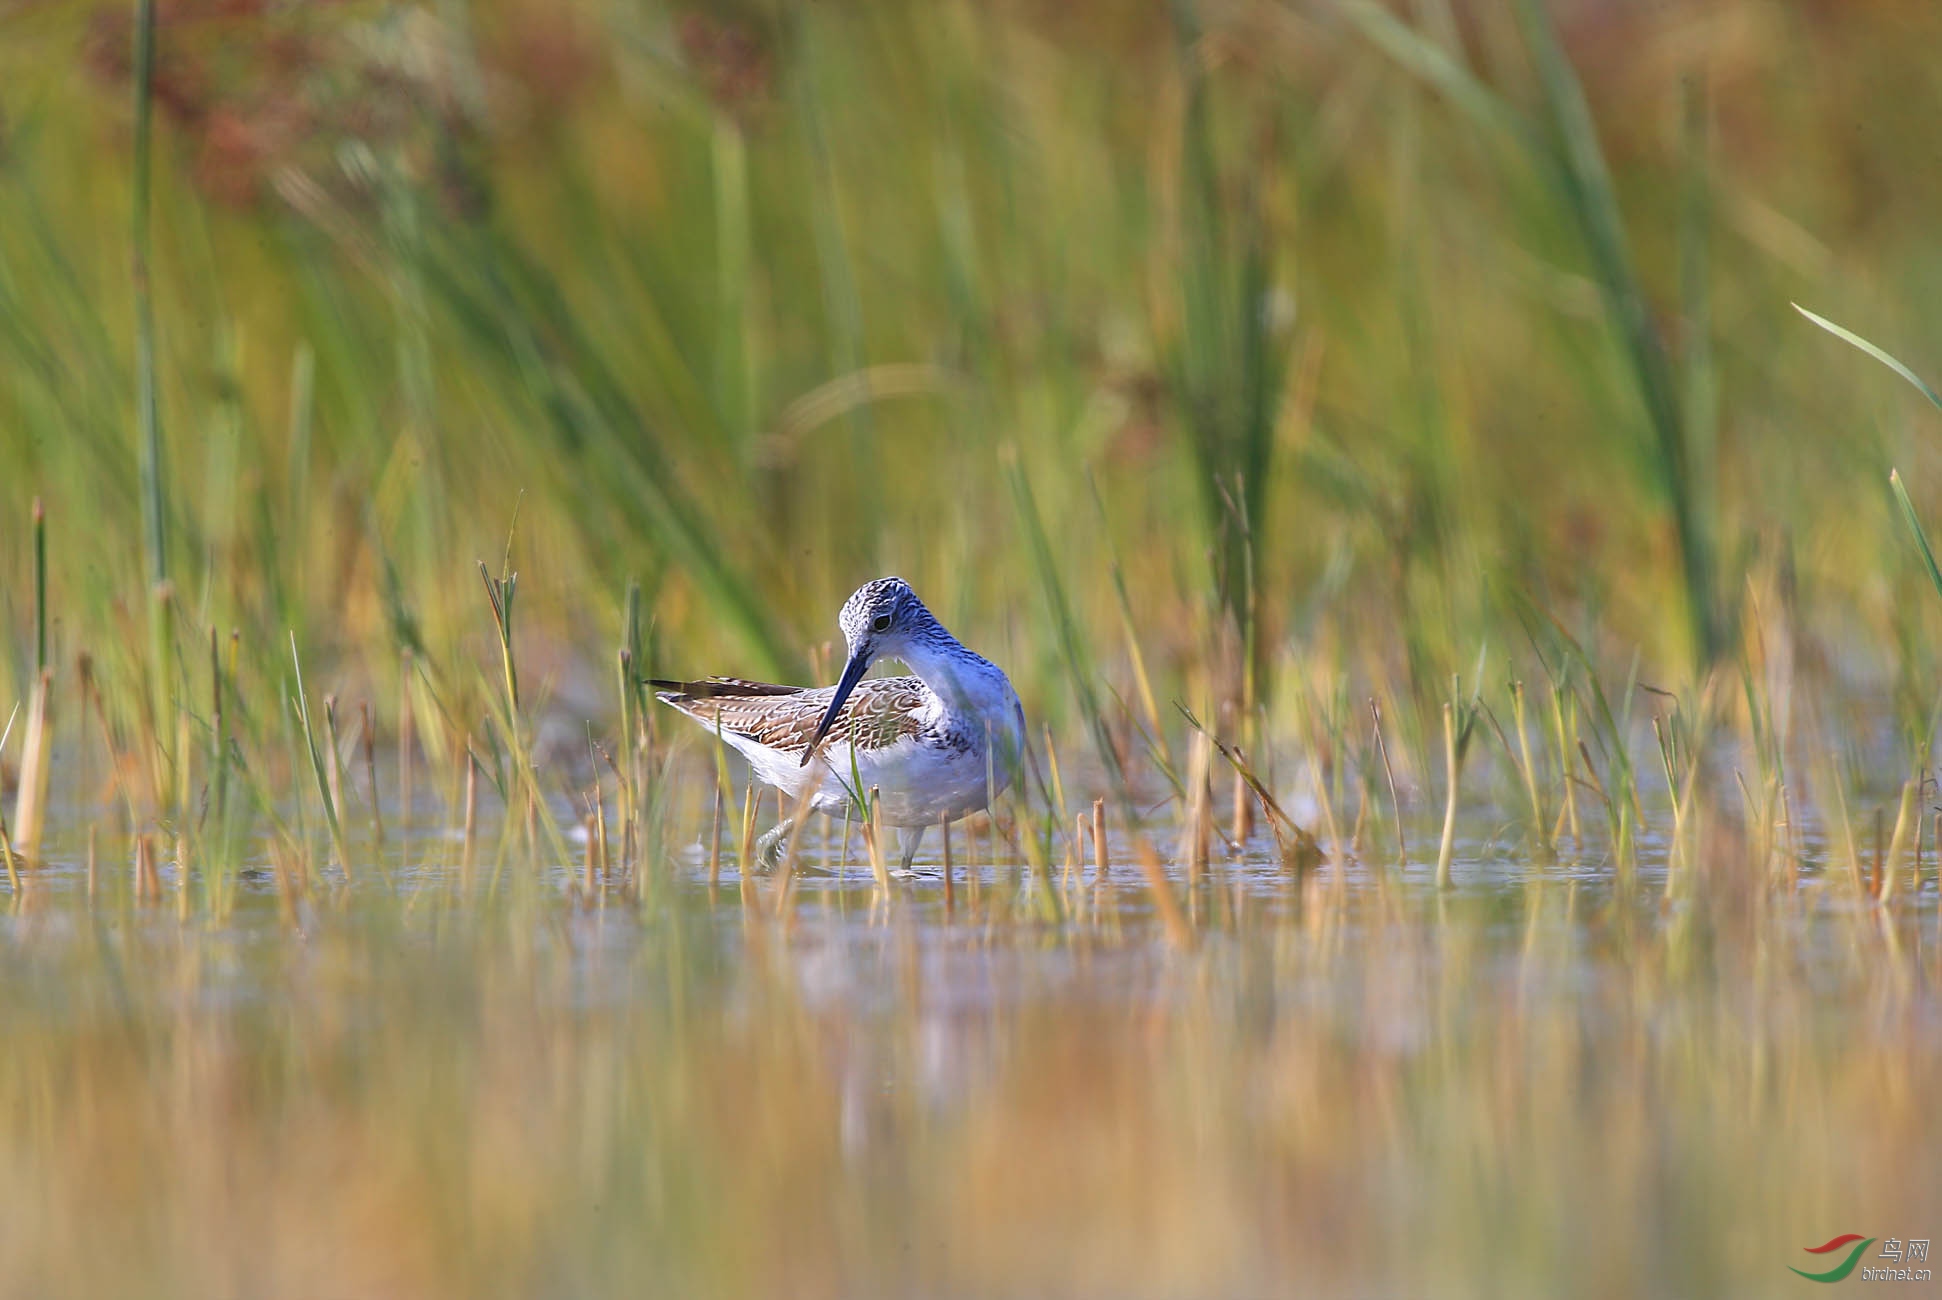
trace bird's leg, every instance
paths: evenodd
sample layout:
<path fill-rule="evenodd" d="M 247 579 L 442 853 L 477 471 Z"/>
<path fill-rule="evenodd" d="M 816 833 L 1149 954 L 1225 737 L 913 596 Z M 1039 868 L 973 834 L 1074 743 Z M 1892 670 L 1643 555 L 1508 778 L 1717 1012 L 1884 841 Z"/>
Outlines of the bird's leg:
<path fill-rule="evenodd" d="M 903 828 L 900 832 L 902 854 L 900 867 L 897 873 L 900 877 L 912 875 L 912 864 L 927 827 L 921 824 L 914 827 Z"/>
<path fill-rule="evenodd" d="M 788 845 L 788 838 L 794 824 L 794 818 L 784 818 L 756 841 L 756 863 L 759 874 L 770 874 L 777 868 Z"/>

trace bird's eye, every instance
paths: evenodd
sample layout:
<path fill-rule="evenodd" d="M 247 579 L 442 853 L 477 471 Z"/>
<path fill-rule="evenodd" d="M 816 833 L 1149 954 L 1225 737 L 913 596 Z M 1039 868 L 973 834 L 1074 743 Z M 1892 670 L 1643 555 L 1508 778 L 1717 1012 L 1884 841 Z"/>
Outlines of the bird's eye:
<path fill-rule="evenodd" d="M 886 633 L 890 628 L 892 620 L 890 614 L 886 613 L 877 615 L 872 622 L 872 629 L 878 633 Z"/>

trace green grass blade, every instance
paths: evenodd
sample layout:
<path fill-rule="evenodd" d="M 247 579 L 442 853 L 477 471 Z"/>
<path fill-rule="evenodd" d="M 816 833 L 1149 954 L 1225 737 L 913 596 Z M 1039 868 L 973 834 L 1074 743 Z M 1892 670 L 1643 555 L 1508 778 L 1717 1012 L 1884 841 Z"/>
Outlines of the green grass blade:
<path fill-rule="evenodd" d="M 348 855 L 335 802 L 332 797 L 323 757 L 318 745 L 309 710 L 296 639 L 293 632 L 290 637 L 291 656 L 296 688 L 295 701 L 304 744 L 320 802 L 324 809 L 332 847 L 342 869 L 349 875 L 354 870 Z M 333 763 L 337 760 L 334 751 L 330 759 Z"/>
<path fill-rule="evenodd" d="M 1128 800 L 1126 778 L 1094 690 L 1092 663 L 1081 641 L 1077 623 L 1067 598 L 1030 484 L 1015 448 L 1005 448 L 1004 468 L 1029 545 L 1030 555 L 1044 595 L 1079 707 L 1092 733 L 1104 771 L 1123 802 Z"/>
<path fill-rule="evenodd" d="M 1538 73 L 1550 128 L 1544 132 L 1503 101 L 1448 52 L 1368 0 L 1339 0 L 1340 8 L 1370 40 L 1406 70 L 1441 93 L 1480 124 L 1521 144 L 1572 218 L 1587 246 L 1600 296 L 1617 329 L 1652 430 L 1647 459 L 1654 481 L 1672 507 L 1693 638 L 1703 660 L 1713 657 L 1722 641 L 1714 595 L 1712 514 L 1707 475 L 1698 474 L 1680 386 L 1653 325 L 1652 314 L 1634 266 L 1610 175 L 1582 87 L 1545 10 L 1537 0 L 1520 0 L 1516 12 Z"/>
<path fill-rule="evenodd" d="M 134 287 L 137 405 L 143 533 L 150 583 L 159 584 L 167 578 L 166 527 L 163 503 L 160 423 L 157 390 L 153 309 L 150 279 L 150 223 L 152 155 L 152 86 L 155 62 L 156 20 L 154 0 L 139 0 L 136 19 L 134 60 L 135 104 L 133 202 L 130 239 Z"/>
<path fill-rule="evenodd" d="M 1797 304 L 1793 303 L 1793 308 L 1812 323 L 1882 363 L 1920 391 L 1933 406 L 1942 411 L 1942 396 L 1896 357 L 1859 335 Z"/>
<path fill-rule="evenodd" d="M 1650 464 L 1675 518 L 1691 627 L 1702 661 L 1710 661 L 1721 646 L 1721 631 L 1713 597 L 1711 506 L 1702 494 L 1682 396 L 1633 261 L 1611 177 L 1579 77 L 1562 48 L 1550 16 L 1540 0 L 1520 0 L 1515 11 L 1536 65 L 1557 149 L 1554 182 L 1574 215 L 1592 260 L 1601 297 L 1619 331 L 1652 431 Z"/>
<path fill-rule="evenodd" d="M 1942 568 L 1938 568 L 1937 560 L 1925 531 L 1917 515 L 1897 469 L 1890 469 L 1890 484 L 1901 513 L 1920 550 L 1927 573 L 1939 596 L 1942 596 Z"/>
<path fill-rule="evenodd" d="M 1425 38 L 1372 0 L 1338 0 L 1340 9 L 1372 43 L 1397 64 L 1447 98 L 1477 122 L 1534 149 L 1539 141 L 1533 124 L 1488 87 L 1441 46 Z"/>

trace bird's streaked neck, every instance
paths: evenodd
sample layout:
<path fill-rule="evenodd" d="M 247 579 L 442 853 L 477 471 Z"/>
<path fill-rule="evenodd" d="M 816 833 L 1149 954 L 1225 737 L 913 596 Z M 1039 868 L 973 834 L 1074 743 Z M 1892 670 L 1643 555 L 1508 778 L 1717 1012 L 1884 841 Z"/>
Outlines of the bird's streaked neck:
<path fill-rule="evenodd" d="M 949 705 L 958 709 L 975 709 L 990 692 L 995 680 L 1003 676 L 993 664 L 968 649 L 932 617 L 918 628 L 881 647 L 879 657 L 898 659 Z"/>

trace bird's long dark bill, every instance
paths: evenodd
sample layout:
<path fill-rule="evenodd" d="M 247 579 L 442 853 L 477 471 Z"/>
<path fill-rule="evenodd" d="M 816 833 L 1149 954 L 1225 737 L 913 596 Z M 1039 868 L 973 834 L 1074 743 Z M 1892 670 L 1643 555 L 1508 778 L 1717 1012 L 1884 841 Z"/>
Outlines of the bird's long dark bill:
<path fill-rule="evenodd" d="M 798 765 L 806 765 L 840 714 L 848 698 L 869 667 L 872 657 L 866 646 L 852 654 L 839 680 L 830 703 Z"/>

